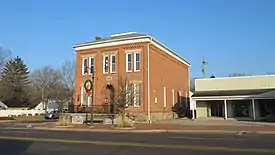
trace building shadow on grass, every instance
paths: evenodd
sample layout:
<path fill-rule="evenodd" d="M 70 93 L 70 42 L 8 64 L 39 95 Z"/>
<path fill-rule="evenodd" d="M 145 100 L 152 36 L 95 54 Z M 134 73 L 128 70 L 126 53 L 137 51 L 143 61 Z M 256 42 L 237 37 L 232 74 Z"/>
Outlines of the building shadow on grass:
<path fill-rule="evenodd" d="M 28 148 L 32 145 L 33 142 L 31 141 L 24 141 L 8 140 L 2 140 L 1 138 L 0 143 L 0 147 L 1 145 L 0 149 L 1 155 L 29 155 L 31 154 L 27 153 Z"/>

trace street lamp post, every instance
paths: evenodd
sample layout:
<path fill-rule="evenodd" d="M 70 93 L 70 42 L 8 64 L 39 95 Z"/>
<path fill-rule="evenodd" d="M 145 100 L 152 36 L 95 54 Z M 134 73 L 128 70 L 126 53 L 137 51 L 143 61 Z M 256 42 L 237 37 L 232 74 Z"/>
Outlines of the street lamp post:
<path fill-rule="evenodd" d="M 92 126 L 93 124 L 93 118 L 94 120 L 93 115 L 93 109 L 94 93 L 94 68 L 89 68 L 91 67 L 86 66 L 87 71 L 85 72 L 87 73 L 89 69 L 90 74 L 91 72 L 92 74 L 92 81 L 91 81 L 88 79 L 86 79 L 85 83 L 85 87 L 87 95 L 91 95 L 91 119 L 90 125 Z M 90 85 L 90 87 L 86 86 L 87 84 L 87 83 L 89 83 L 88 85 Z M 90 93 L 91 91 L 91 94 Z"/>
<path fill-rule="evenodd" d="M 91 99 L 91 124 L 90 124 L 92 127 L 93 123 L 93 107 L 94 93 L 94 73 L 93 71 L 92 78 L 92 92 L 91 96 L 92 94 Z"/>

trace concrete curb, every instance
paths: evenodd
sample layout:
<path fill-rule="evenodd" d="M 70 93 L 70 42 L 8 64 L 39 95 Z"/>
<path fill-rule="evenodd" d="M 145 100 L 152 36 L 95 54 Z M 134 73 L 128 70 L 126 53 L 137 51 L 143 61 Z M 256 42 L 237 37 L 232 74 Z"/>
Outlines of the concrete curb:
<path fill-rule="evenodd" d="M 93 127 L 92 127 L 89 129 L 74 129 L 62 127 L 63 128 L 52 128 L 38 127 L 34 127 L 31 129 L 41 130 L 58 131 L 67 131 L 84 132 L 102 132 L 119 133 L 159 133 L 163 132 L 161 133 L 167 132 L 167 130 L 141 130 L 125 129 L 93 129 Z"/>
<path fill-rule="evenodd" d="M 0 120 L 0 123 L 6 123 L 11 122 L 15 122 L 15 120 Z"/>
<path fill-rule="evenodd" d="M 58 131 L 63 131 L 82 132 L 99 132 L 118 133 L 195 133 L 199 134 L 199 133 L 224 134 L 236 134 L 240 135 L 249 134 L 275 134 L 275 131 L 239 131 L 235 130 L 231 131 L 225 130 L 164 130 L 160 129 L 150 130 L 144 130 L 120 129 L 92 129 L 94 128 L 86 129 L 80 129 L 64 128 L 58 128 L 52 127 L 54 128 L 40 127 L 34 127 L 31 129 L 39 130 Z"/>

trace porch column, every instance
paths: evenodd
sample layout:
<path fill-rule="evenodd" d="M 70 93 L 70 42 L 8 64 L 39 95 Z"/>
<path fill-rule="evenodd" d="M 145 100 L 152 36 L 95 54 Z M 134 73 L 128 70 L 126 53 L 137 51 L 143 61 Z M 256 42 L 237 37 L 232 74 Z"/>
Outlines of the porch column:
<path fill-rule="evenodd" d="M 227 112 L 227 102 L 228 101 L 224 100 L 224 112 L 225 116 L 224 118 L 226 121 L 228 117 Z"/>
<path fill-rule="evenodd" d="M 252 99 L 252 110 L 253 116 L 253 120 L 256 120 L 256 114 L 255 105 L 255 101 L 256 100 Z"/>
<path fill-rule="evenodd" d="M 191 105 L 192 103 L 192 118 L 194 121 L 195 117 L 195 112 L 196 106 L 195 108 L 196 104 L 195 105 L 196 101 L 192 100 L 191 103 L 192 101 Z"/>

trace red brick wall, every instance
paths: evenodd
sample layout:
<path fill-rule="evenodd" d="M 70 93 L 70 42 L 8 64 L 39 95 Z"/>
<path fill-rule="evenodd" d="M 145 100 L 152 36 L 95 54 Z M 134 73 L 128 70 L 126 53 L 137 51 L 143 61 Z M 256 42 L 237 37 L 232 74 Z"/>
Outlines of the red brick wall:
<path fill-rule="evenodd" d="M 177 95 L 177 92 L 181 90 L 183 96 L 188 96 L 189 94 L 189 81 L 188 66 L 183 64 L 179 62 L 153 45 L 150 45 L 150 55 L 151 81 L 151 111 L 154 112 L 167 112 L 171 111 L 172 105 L 172 89 L 174 89 L 175 95 L 175 104 L 178 100 Z M 164 87 L 166 87 L 166 105 L 165 109 L 163 106 L 164 98 Z M 155 103 L 155 96 L 157 99 L 157 103 Z"/>
<path fill-rule="evenodd" d="M 82 56 L 95 54 L 94 61 L 95 59 L 95 93 L 94 104 L 103 104 L 105 99 L 106 77 L 111 75 L 112 79 L 111 84 L 116 85 L 118 77 L 126 77 L 130 80 L 137 80 L 141 81 L 141 107 L 137 108 L 132 107 L 127 110 L 134 112 L 141 113 L 139 112 L 147 113 L 147 75 L 148 71 L 147 69 L 148 63 L 147 65 L 148 58 L 147 60 L 148 43 L 139 43 L 137 44 L 131 44 L 108 47 L 100 48 L 89 50 L 77 51 L 76 58 L 76 86 L 75 90 L 76 100 L 79 95 L 79 101 L 75 100 L 75 105 L 80 104 L 81 92 L 81 88 L 86 78 L 85 76 L 82 76 Z M 150 50 L 151 92 L 151 112 L 170 112 L 172 105 L 172 89 L 176 90 L 175 91 L 175 102 L 177 102 L 177 91 L 182 90 L 182 95 L 189 95 L 189 81 L 188 68 L 185 64 L 180 63 L 170 56 L 154 46 L 150 44 Z M 141 56 L 141 71 L 139 72 L 126 73 L 126 54 L 125 52 L 130 50 L 140 50 Z M 112 74 L 103 74 L 103 54 L 107 52 L 117 52 L 116 59 L 117 57 L 117 69 L 116 73 Z M 163 87 L 166 86 L 167 102 L 166 108 L 163 108 Z M 154 97 L 158 98 L 158 103 L 155 103 Z"/>
<path fill-rule="evenodd" d="M 106 77 L 112 77 L 111 84 L 115 86 L 118 81 L 118 77 L 126 78 L 131 81 L 132 80 L 136 80 L 141 81 L 141 107 L 136 107 L 128 108 L 129 111 L 134 112 L 144 112 L 146 107 L 145 105 L 147 100 L 145 100 L 147 96 L 144 94 L 147 94 L 145 87 L 146 87 L 146 81 L 144 80 L 146 67 L 144 63 L 147 61 L 144 52 L 147 48 L 146 43 L 140 43 L 136 44 L 131 44 L 125 45 L 115 46 L 104 48 L 99 48 L 91 50 L 85 50 L 77 52 L 76 61 L 76 85 L 75 94 L 80 96 L 81 92 L 81 88 L 86 78 L 85 76 L 82 76 L 82 56 L 87 55 L 95 54 L 94 58 L 95 62 L 95 93 L 94 104 L 99 105 L 104 103 L 106 92 L 105 94 L 107 84 Z M 137 49 L 141 55 L 141 72 L 136 72 L 126 73 L 126 52 L 131 51 L 136 51 Z M 109 53 L 112 52 L 116 52 L 116 73 L 103 74 L 103 57 L 104 53 Z M 79 102 L 75 101 L 75 105 L 81 104 Z M 134 57 L 131 58 L 134 60 Z M 91 76 L 88 77 L 91 78 Z"/>

